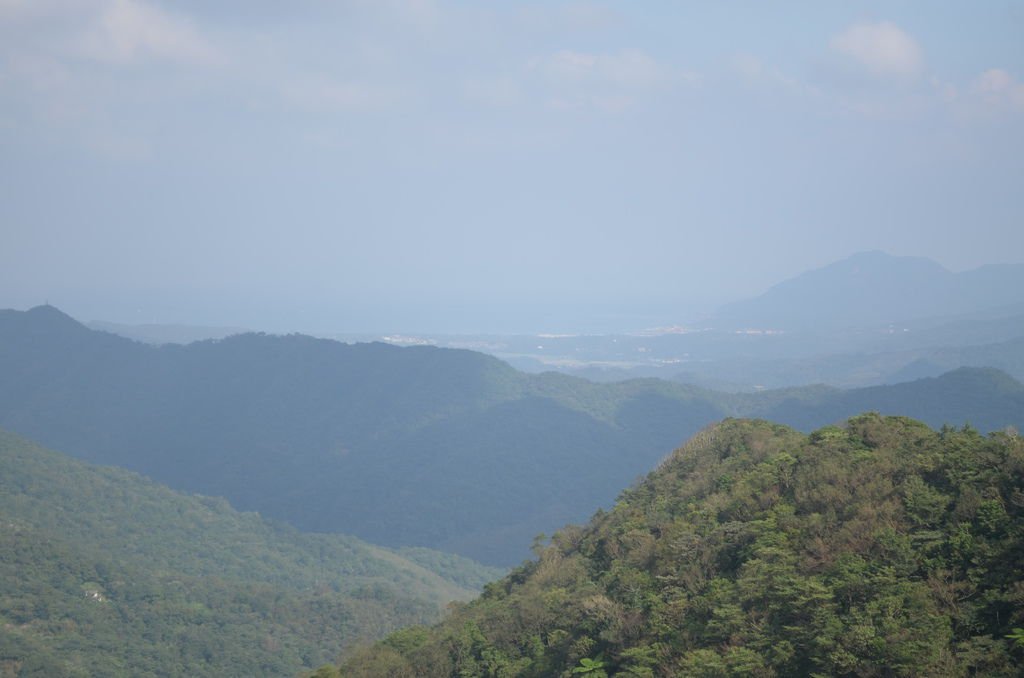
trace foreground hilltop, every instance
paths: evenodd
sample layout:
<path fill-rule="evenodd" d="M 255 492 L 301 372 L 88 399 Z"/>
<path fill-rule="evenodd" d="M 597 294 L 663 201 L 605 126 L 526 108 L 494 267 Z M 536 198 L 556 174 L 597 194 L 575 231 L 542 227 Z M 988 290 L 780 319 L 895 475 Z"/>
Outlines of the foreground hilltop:
<path fill-rule="evenodd" d="M 538 557 L 487 588 L 481 598 L 455 610 L 441 626 L 405 630 L 350 658 L 340 671 L 343 676 L 735 676 L 1014 676 L 1024 660 L 1024 479 L 1024 441 L 1013 432 L 982 436 L 971 428 L 935 431 L 911 419 L 865 414 L 808 435 L 765 421 L 730 420 L 701 432 L 636 487 L 625 492 L 611 512 L 599 512 L 586 527 L 566 528 L 537 550 Z"/>

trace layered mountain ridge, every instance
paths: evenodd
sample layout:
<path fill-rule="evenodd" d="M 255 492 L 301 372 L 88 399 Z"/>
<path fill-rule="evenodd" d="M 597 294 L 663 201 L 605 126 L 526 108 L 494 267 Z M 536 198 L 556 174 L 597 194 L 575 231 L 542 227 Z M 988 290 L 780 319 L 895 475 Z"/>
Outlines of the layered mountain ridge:
<path fill-rule="evenodd" d="M 653 466 L 667 451 L 706 425 L 727 416 L 760 416 L 810 429 L 870 408 L 920 417 L 934 425 L 971 423 L 984 431 L 1024 425 L 1024 387 L 998 373 L 975 370 L 897 386 L 849 391 L 815 387 L 750 394 L 729 394 L 653 379 L 602 385 L 555 373 L 527 375 L 492 357 L 466 350 L 342 343 L 303 336 L 238 335 L 221 340 L 155 347 L 88 329 L 50 306 L 24 312 L 0 311 L 0 425 L 92 462 L 121 465 L 183 490 L 227 498 L 233 505 L 310 530 L 348 533 L 391 546 L 425 546 L 504 566 L 520 561 L 533 535 L 584 519 L 595 506 L 609 505 L 620 489 Z"/>

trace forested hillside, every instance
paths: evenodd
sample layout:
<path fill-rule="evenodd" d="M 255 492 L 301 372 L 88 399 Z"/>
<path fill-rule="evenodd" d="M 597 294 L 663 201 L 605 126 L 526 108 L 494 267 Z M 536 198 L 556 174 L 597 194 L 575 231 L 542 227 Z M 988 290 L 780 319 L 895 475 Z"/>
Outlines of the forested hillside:
<path fill-rule="evenodd" d="M 351 643 L 380 636 L 403 625 L 436 619 L 449 600 L 469 597 L 497 573 L 455 556 L 422 551 L 412 560 L 346 536 L 302 534 L 287 526 L 268 524 L 256 514 L 235 512 L 224 500 L 181 495 L 127 471 L 87 465 L 0 431 L 0 676 L 288 676 L 330 660 Z"/>
<path fill-rule="evenodd" d="M 346 678 L 416 678 L 470 676 L 702 676 L 1019 676 L 1024 656 L 1024 442 L 1015 432 L 985 436 L 970 428 L 933 430 L 911 419 L 866 414 L 807 435 L 766 421 L 728 420 L 696 435 L 639 485 L 623 493 L 611 512 L 598 512 L 587 526 L 566 528 L 537 548 L 538 557 L 487 588 L 478 600 L 456 609 L 441 626 L 408 628 L 350 657 L 339 673 Z"/>
<path fill-rule="evenodd" d="M 1003 374 L 976 371 L 893 387 L 846 392 L 819 387 L 733 395 L 653 379 L 601 385 L 555 373 L 527 375 L 492 357 L 470 351 L 377 344 L 347 344 L 301 336 L 242 335 L 183 346 L 154 347 L 88 329 L 50 306 L 22 312 L 0 310 L 0 425 L 86 460 L 131 468 L 179 489 L 227 498 L 235 506 L 288 522 L 302 529 L 347 533 L 390 546 L 426 546 L 505 566 L 521 561 L 533 536 L 585 518 L 595 507 L 610 504 L 620 489 L 648 470 L 669 450 L 706 425 L 727 416 L 765 416 L 809 430 L 868 409 L 918 416 L 933 425 L 971 423 L 983 431 L 1024 424 L 1024 388 Z"/>

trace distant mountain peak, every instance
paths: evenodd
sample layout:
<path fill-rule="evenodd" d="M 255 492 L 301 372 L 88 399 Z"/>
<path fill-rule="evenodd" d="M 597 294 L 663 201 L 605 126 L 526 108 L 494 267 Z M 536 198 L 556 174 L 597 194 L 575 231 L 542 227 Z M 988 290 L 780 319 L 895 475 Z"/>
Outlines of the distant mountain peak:
<path fill-rule="evenodd" d="M 39 316 L 46 315 L 60 316 L 62 317 L 71 318 L 67 314 L 60 310 L 55 306 L 48 303 L 42 304 L 28 309 L 27 313 Z"/>
<path fill-rule="evenodd" d="M 934 260 L 924 257 L 913 256 L 893 255 L 881 250 L 868 250 L 855 253 L 846 258 L 835 261 L 819 268 L 810 270 L 786 281 L 781 284 L 804 277 L 826 272 L 845 271 L 856 270 L 862 267 L 866 267 L 872 271 L 892 270 L 896 271 L 925 270 L 941 274 L 952 274 L 949 270 Z"/>
<path fill-rule="evenodd" d="M 48 304 L 33 307 L 23 312 L 13 311 L 9 311 L 9 313 L 21 315 L 27 320 L 37 326 L 52 328 L 56 328 L 61 327 L 86 329 L 83 325 L 69 315 L 52 305 Z"/>
<path fill-rule="evenodd" d="M 921 318 L 953 315 L 1024 302 L 1024 265 L 1014 265 L 957 273 L 952 272 L 933 260 L 922 257 L 890 255 L 878 249 L 857 253 L 822 267 L 807 271 L 777 284 L 758 297 L 730 304 L 722 308 L 716 320 L 724 327 L 752 327 L 797 330 L 877 327 Z"/>
<path fill-rule="evenodd" d="M 962 366 L 931 379 L 937 382 L 963 388 L 974 387 L 996 394 L 1019 393 L 1024 392 L 1024 384 L 1015 379 L 1004 371 L 994 367 L 982 367 Z"/>
<path fill-rule="evenodd" d="M 849 256 L 826 265 L 825 267 L 844 264 L 848 262 L 853 263 L 888 261 L 906 258 L 891 254 L 879 249 L 874 249 L 857 252 Z"/>

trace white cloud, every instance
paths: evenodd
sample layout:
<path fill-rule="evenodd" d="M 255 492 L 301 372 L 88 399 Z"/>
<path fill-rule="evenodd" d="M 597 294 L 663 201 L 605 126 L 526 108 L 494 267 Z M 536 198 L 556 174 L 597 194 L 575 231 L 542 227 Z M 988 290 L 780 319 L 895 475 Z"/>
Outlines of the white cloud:
<path fill-rule="evenodd" d="M 222 56 L 199 32 L 189 20 L 175 16 L 157 7 L 134 0 L 114 0 L 106 4 L 82 39 L 80 44 L 85 55 L 98 60 L 123 63 L 149 58 L 162 59 L 190 64 L 202 64 L 207 65 L 221 61 Z"/>
<path fill-rule="evenodd" d="M 546 55 L 529 59 L 521 70 L 477 75 L 464 81 L 463 92 L 468 101 L 503 108 L 541 100 L 549 108 L 568 111 L 590 108 L 614 113 L 629 109 L 645 96 L 679 83 L 689 83 L 698 79 L 694 74 L 668 67 L 643 51 L 631 49 L 602 53 L 563 49 Z"/>
<path fill-rule="evenodd" d="M 640 50 L 623 50 L 613 53 L 592 53 L 569 50 L 561 50 L 545 57 L 532 59 L 527 70 L 535 76 L 534 84 L 540 87 L 540 93 L 550 107 L 562 110 L 593 108 L 615 113 L 631 108 L 645 96 L 681 83 L 692 83 L 700 79 L 697 75 L 677 69 L 668 68 Z"/>
<path fill-rule="evenodd" d="M 983 73 L 974 81 L 974 91 L 986 102 L 991 105 L 1008 107 L 1012 110 L 1024 112 L 1024 84 L 1017 80 L 1005 70 L 996 68 Z"/>
<path fill-rule="evenodd" d="M 739 53 L 733 56 L 731 63 L 732 70 L 745 82 L 769 87 L 773 89 L 787 90 L 794 94 L 818 94 L 817 89 L 811 85 L 782 71 L 778 68 L 764 63 L 755 56 L 745 53 Z"/>
<path fill-rule="evenodd" d="M 98 61 L 114 63 L 125 63 L 146 60 L 162 60 L 195 65 L 208 65 L 223 61 L 223 55 L 201 32 L 190 18 L 167 11 L 145 0 L 0 0 L 0 52 L 42 55 L 68 63 L 76 61 Z"/>
<path fill-rule="evenodd" d="M 152 117 L 138 113 L 140 108 L 176 97 L 191 96 L 205 87 L 207 73 L 222 75 L 225 71 L 208 67 L 226 63 L 223 54 L 189 18 L 161 8 L 145 0 L 0 0 L 0 98 L 7 102 L 8 123 L 30 134 L 77 145 L 102 155 L 135 159 L 144 157 L 149 153 Z M 166 63 L 178 67 L 173 72 L 163 68 L 151 77 L 124 79 L 124 66 L 141 73 Z"/>
<path fill-rule="evenodd" d="M 913 38 L 894 24 L 887 22 L 878 23 L 859 23 L 851 26 L 830 41 L 830 46 L 834 51 L 855 62 L 875 75 L 906 77 L 917 75 L 921 72 L 924 62 L 921 48 Z"/>
<path fill-rule="evenodd" d="M 533 61 L 530 65 L 550 79 L 570 83 L 584 83 L 607 84 L 623 87 L 640 88 L 652 87 L 667 82 L 668 75 L 658 62 L 644 52 L 637 50 L 625 50 L 612 54 L 597 54 L 565 50 L 561 50 L 547 57 Z"/>

